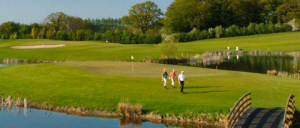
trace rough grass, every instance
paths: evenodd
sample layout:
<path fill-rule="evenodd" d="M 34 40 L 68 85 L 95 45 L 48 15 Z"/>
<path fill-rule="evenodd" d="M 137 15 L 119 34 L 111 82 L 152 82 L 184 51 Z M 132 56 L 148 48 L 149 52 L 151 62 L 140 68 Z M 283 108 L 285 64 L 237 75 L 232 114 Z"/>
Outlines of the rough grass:
<path fill-rule="evenodd" d="M 105 110 L 113 112 L 118 112 L 118 104 L 122 101 L 129 99 L 132 104 L 141 104 L 145 113 L 153 112 L 159 114 L 184 115 L 190 113 L 209 113 L 222 112 L 227 113 L 237 100 L 244 94 L 248 92 L 252 92 L 253 106 L 258 107 L 284 107 L 287 99 L 290 94 L 294 94 L 296 98 L 300 96 L 300 81 L 296 79 L 284 78 L 260 74 L 247 73 L 217 70 L 190 67 L 167 65 L 138 63 L 134 63 L 134 71 L 131 71 L 131 63 L 127 62 L 71 62 L 67 63 L 47 64 L 30 64 L 4 68 L 0 68 L 0 75 L 1 79 L 0 86 L 0 95 L 8 96 L 10 95 L 15 96 L 20 92 L 22 97 L 26 97 L 29 100 L 42 103 L 46 102 L 55 106 L 66 106 L 83 107 L 89 109 Z M 179 91 L 170 87 L 170 81 L 168 84 L 168 89 L 163 88 L 160 76 L 163 68 L 167 68 L 170 73 L 171 69 L 175 68 L 177 72 L 184 70 L 189 81 L 185 89 L 186 94 L 180 94 Z M 300 105 L 299 100 L 296 100 L 296 106 Z"/>
<path fill-rule="evenodd" d="M 65 41 L 43 40 L 37 40 L 30 39 L 26 40 L 0 40 L 0 58 L 32 59 L 47 60 L 95 60 L 93 61 L 104 60 L 108 61 L 115 60 L 130 60 L 130 56 L 134 55 L 135 59 L 140 61 L 147 57 L 157 58 L 161 56 L 160 45 L 152 45 L 147 44 L 135 45 L 128 45 L 107 43 L 92 41 Z M 289 32 L 285 33 L 280 33 L 260 35 L 249 36 L 229 38 L 203 40 L 178 44 L 178 50 L 177 55 L 182 55 L 182 53 L 186 56 L 187 54 L 192 55 L 190 54 L 202 53 L 207 51 L 222 50 L 226 50 L 227 46 L 230 46 L 233 50 L 237 46 L 244 50 L 259 50 L 268 51 L 266 50 L 275 51 L 300 51 L 300 42 L 299 40 L 300 32 Z M 13 49 L 9 48 L 10 46 L 25 45 L 37 45 L 39 44 L 66 44 L 66 47 L 59 48 L 43 49 Z"/>

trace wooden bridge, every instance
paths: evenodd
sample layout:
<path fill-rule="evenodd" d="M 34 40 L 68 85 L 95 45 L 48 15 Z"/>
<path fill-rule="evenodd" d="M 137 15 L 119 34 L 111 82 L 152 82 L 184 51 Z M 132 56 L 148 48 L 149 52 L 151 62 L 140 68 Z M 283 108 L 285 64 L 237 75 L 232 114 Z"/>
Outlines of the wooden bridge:
<path fill-rule="evenodd" d="M 289 128 L 292 126 L 294 118 L 295 112 L 295 102 L 293 94 L 289 96 L 286 107 L 285 109 L 277 108 L 272 109 L 266 108 L 257 108 L 251 107 L 251 93 L 248 93 L 243 96 L 237 101 L 227 117 L 226 124 L 226 128 Z"/>

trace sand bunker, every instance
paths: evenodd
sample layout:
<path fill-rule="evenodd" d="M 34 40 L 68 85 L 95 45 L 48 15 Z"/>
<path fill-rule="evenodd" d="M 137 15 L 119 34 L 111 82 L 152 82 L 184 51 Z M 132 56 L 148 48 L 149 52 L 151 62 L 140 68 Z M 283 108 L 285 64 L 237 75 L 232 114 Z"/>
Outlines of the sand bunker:
<path fill-rule="evenodd" d="M 40 45 L 26 46 L 12 46 L 9 48 L 16 49 L 35 49 L 48 48 L 52 48 L 63 47 L 66 45 L 64 44 L 59 44 L 55 45 Z"/>

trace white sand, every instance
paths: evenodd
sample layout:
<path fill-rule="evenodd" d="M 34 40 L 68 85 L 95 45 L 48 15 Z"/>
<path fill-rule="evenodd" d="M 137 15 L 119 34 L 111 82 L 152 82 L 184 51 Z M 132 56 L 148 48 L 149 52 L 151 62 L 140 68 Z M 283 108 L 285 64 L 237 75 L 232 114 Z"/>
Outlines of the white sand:
<path fill-rule="evenodd" d="M 56 45 L 40 45 L 26 46 L 12 46 L 9 48 L 16 49 L 35 49 L 48 48 L 52 48 L 63 47 L 66 45 L 64 44 L 60 44 Z"/>

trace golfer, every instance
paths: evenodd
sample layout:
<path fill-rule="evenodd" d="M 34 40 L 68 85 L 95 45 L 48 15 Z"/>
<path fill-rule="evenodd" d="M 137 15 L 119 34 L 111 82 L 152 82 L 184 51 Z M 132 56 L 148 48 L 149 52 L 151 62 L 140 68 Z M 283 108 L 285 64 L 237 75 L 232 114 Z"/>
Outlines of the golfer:
<path fill-rule="evenodd" d="M 183 93 L 184 85 L 184 81 L 186 81 L 188 83 L 186 76 L 184 75 L 184 71 L 182 71 L 180 75 L 178 77 L 178 81 L 181 86 L 181 93 Z"/>
<path fill-rule="evenodd" d="M 167 74 L 166 69 L 163 69 L 164 73 L 163 71 L 162 78 L 163 83 L 164 82 L 163 86 L 165 87 L 163 88 L 166 88 L 168 76 L 168 72 Z"/>
<path fill-rule="evenodd" d="M 175 69 L 173 69 L 173 70 L 170 74 L 171 84 L 174 89 L 175 87 L 175 79 L 177 75 L 176 76 Z"/>

